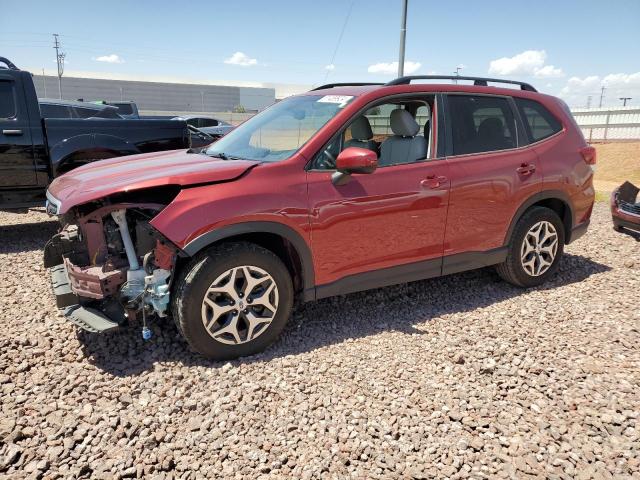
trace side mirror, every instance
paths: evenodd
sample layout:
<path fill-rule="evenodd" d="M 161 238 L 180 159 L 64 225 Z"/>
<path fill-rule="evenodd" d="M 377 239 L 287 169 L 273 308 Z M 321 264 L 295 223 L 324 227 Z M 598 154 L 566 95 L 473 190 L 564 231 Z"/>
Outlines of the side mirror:
<path fill-rule="evenodd" d="M 336 171 L 332 176 L 332 181 L 334 185 L 342 185 L 348 182 L 351 174 L 369 174 L 374 172 L 377 167 L 377 157 L 376 153 L 368 149 L 356 147 L 348 147 L 339 154 L 336 160 Z"/>

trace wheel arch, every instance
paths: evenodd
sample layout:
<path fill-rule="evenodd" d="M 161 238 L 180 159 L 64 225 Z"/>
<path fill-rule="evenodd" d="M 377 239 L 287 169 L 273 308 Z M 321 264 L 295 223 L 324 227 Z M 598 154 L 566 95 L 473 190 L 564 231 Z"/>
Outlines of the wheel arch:
<path fill-rule="evenodd" d="M 508 244 L 511 238 L 515 226 L 521 217 L 531 208 L 537 206 L 542 206 L 550 209 L 556 212 L 562 221 L 565 232 L 565 244 L 570 243 L 573 226 L 573 211 L 569 197 L 565 192 L 558 190 L 547 190 L 535 194 L 527 199 L 517 210 L 512 219 L 506 234 L 504 244 Z"/>
<path fill-rule="evenodd" d="M 301 235 L 292 228 L 281 223 L 264 221 L 257 221 L 235 224 L 210 231 L 198 237 L 186 245 L 183 249 L 189 256 L 193 256 L 205 249 L 224 242 L 246 241 L 256 244 L 273 252 L 284 262 L 292 276 L 296 292 L 302 292 L 304 300 L 311 300 L 315 298 L 315 279 L 312 255 L 307 243 Z"/>

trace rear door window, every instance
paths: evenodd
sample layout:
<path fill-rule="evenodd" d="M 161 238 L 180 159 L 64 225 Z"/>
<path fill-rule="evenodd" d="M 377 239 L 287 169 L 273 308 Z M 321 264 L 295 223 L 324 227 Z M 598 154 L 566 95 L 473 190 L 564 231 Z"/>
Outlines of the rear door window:
<path fill-rule="evenodd" d="M 448 95 L 448 108 L 451 121 L 453 155 L 461 155 L 504 150 L 517 147 L 517 133 L 515 119 L 510 103 L 506 98 L 502 97 L 463 95 Z"/>
<path fill-rule="evenodd" d="M 68 107 L 64 105 L 44 104 L 40 104 L 40 109 L 42 118 L 71 118 L 72 116 L 71 112 Z"/>
<path fill-rule="evenodd" d="M 520 98 L 514 98 L 515 102 L 525 125 L 528 135 L 532 142 L 536 142 L 552 135 L 562 130 L 562 125 L 543 105 L 536 101 Z"/>
<path fill-rule="evenodd" d="M 9 81 L 0 81 L 0 118 L 5 119 L 12 118 L 16 116 L 16 106 L 14 90 L 14 86 L 13 82 Z"/>

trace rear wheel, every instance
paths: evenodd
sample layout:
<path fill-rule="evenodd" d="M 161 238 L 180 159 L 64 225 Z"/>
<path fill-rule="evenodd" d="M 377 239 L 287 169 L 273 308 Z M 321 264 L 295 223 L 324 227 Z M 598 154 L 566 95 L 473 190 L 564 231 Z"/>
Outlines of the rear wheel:
<path fill-rule="evenodd" d="M 193 349 L 211 359 L 225 360 L 253 354 L 262 351 L 278 337 L 290 316 L 293 300 L 293 286 L 288 270 L 281 260 L 270 251 L 250 243 L 234 243 L 215 248 L 198 257 L 184 269 L 174 293 L 173 315 L 181 333 Z"/>
<path fill-rule="evenodd" d="M 508 254 L 506 260 L 501 264 L 497 265 L 496 270 L 503 279 L 515 285 L 523 287 L 530 287 L 540 285 L 549 279 L 557 271 L 560 259 L 563 253 L 565 234 L 563 224 L 559 217 L 553 210 L 543 207 L 533 207 L 520 218 L 515 227 L 510 241 Z"/>

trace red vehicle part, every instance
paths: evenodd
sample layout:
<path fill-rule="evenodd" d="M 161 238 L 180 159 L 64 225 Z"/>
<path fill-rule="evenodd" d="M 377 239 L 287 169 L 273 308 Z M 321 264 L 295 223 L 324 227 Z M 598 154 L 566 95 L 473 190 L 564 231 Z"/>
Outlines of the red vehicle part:
<path fill-rule="evenodd" d="M 633 232 L 640 234 L 640 203 L 638 199 L 639 188 L 629 182 L 625 182 L 612 193 L 611 200 L 611 209 L 614 228 L 618 231 L 623 231 L 627 229 Z"/>
<path fill-rule="evenodd" d="M 78 296 L 95 299 L 102 299 L 116 293 L 118 288 L 126 279 L 126 268 L 110 270 L 105 270 L 104 266 L 95 266 L 81 267 L 73 265 L 68 259 L 64 259 L 64 264 L 66 268 L 73 292 Z"/>
<path fill-rule="evenodd" d="M 300 97 L 319 97 L 314 103 L 343 103 L 301 146 L 267 160 L 236 160 L 243 155 L 217 152 L 218 157 L 177 151 L 112 160 L 81 167 L 51 183 L 49 199 L 58 214 L 76 214 L 93 201 L 99 205 L 94 213 L 79 220 L 93 264 L 105 260 L 102 218 L 112 210 L 148 208 L 154 211 L 146 225 L 163 237 L 139 255 L 153 254 L 153 264 L 164 272 L 154 272 L 156 278 L 178 277 L 190 258 L 205 251 L 214 255 L 220 242 L 238 244 L 247 257 L 254 255 L 247 243 L 271 252 L 285 264 L 294 290 L 307 300 L 462 271 L 489 265 L 507 264 L 514 255 L 514 237 L 527 235 L 534 224 L 523 226 L 521 219 L 532 219 L 532 212 L 542 212 L 537 224 L 568 244 L 578 238 L 587 230 L 594 200 L 593 177 L 595 150 L 587 144 L 564 103 L 523 85 L 523 90 L 489 87 L 481 81 L 475 85 L 409 84 L 396 82 L 385 86 L 345 86 L 312 91 Z M 405 110 L 401 126 L 390 135 L 398 152 L 419 137 L 424 152 L 406 161 L 381 161 L 383 146 L 343 148 L 331 168 L 319 168 L 315 162 L 337 138 L 346 139 L 345 129 L 371 109 L 386 105 Z M 532 104 L 539 105 L 550 122 L 548 132 L 535 137 L 528 117 Z M 454 102 L 462 120 L 467 111 L 477 112 L 468 100 L 477 105 L 489 98 L 499 105 L 454 126 Z M 164 203 L 147 200 L 165 186 L 175 186 L 174 195 Z M 228 144 L 254 121 L 259 123 L 260 113 L 215 145 Z M 265 154 L 252 157 L 264 159 L 271 151 L 250 137 L 245 148 Z M 155 302 L 165 301 L 169 284 L 151 285 Z M 429 113 L 427 123 L 417 124 L 417 111 L 408 107 L 419 102 Z M 373 133 L 349 137 L 361 144 L 376 143 Z M 496 134 L 506 142 L 497 147 L 482 149 Z M 526 286 L 510 270 L 502 269 L 515 285 Z M 97 295 L 96 277 L 91 285 L 76 287 Z M 220 307 L 231 311 L 234 304 L 245 306 L 240 297 Z M 508 111 L 496 124 L 495 110 Z M 531 249 L 539 258 L 543 244 L 538 244 Z M 294 110 L 290 116 L 300 121 L 305 116 Z M 190 289 L 189 282 L 178 282 L 180 289 Z M 236 278 L 236 272 L 220 279 Z M 465 142 L 475 148 L 461 148 Z M 473 133 L 463 139 L 465 130 Z M 523 262 L 519 248 L 517 260 Z"/>

